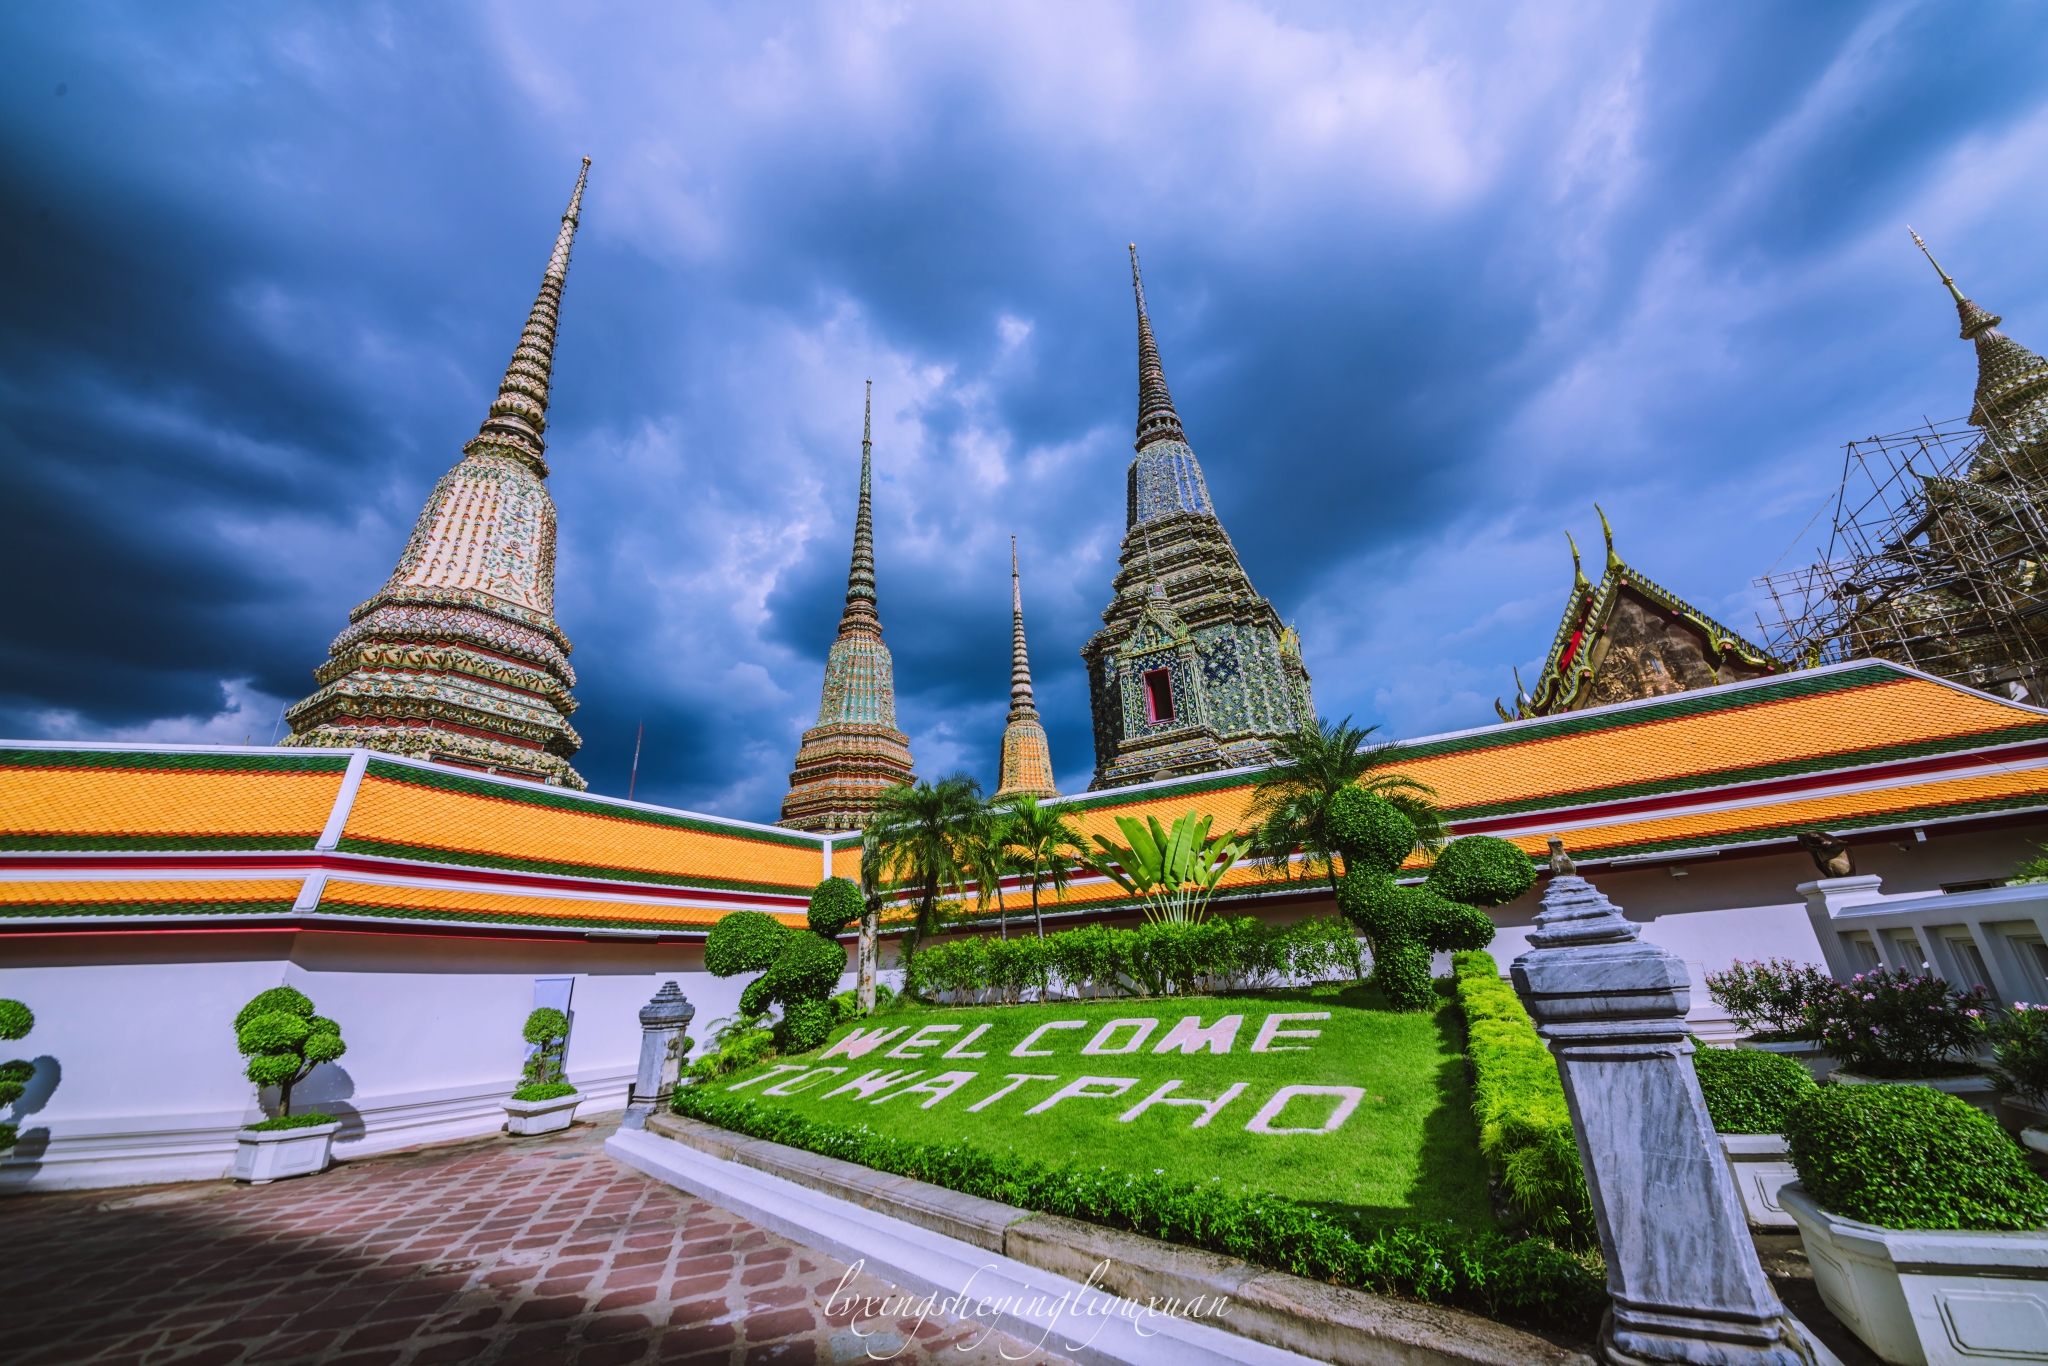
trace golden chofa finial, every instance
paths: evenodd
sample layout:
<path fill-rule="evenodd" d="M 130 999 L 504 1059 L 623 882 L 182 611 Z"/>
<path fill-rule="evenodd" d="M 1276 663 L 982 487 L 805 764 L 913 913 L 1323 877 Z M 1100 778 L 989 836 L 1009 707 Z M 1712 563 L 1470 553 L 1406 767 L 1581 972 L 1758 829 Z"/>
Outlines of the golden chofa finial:
<path fill-rule="evenodd" d="M 1622 567 L 1614 548 L 1614 542 L 1612 529 L 1602 509 L 1596 504 L 1596 511 L 1602 524 L 1606 547 L 1607 565 L 1609 569 L 1618 569 Z"/>
<path fill-rule="evenodd" d="M 1566 535 L 1574 566 L 1574 590 L 1588 589 L 1592 586 L 1583 574 L 1581 558 L 1574 539 L 1568 529 Z"/>
<path fill-rule="evenodd" d="M 1967 302 L 1953 279 L 1939 264 L 1933 257 L 1924 239 L 1908 225 L 1909 234 L 1929 261 L 1951 293 L 1956 302 L 1960 304 Z"/>

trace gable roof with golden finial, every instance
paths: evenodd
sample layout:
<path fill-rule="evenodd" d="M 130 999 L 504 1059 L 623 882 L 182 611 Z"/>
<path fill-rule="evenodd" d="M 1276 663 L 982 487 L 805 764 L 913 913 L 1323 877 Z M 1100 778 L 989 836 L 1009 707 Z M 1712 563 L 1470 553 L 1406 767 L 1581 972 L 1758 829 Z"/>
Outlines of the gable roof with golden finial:
<path fill-rule="evenodd" d="M 1516 671 L 1516 707 L 1512 713 L 1496 699 L 1495 709 L 1502 720 L 1527 719 L 1578 710 L 1585 707 L 1783 673 L 1789 669 L 1732 630 L 1625 563 L 1615 551 L 1612 527 L 1597 504 L 1605 542 L 1606 568 L 1597 586 L 1586 578 L 1576 543 L 1566 532 L 1574 567 L 1574 584 L 1543 669 L 1533 689 L 1525 690 Z M 1671 674 L 1660 657 L 1651 663 L 1660 680 L 1647 687 L 1626 689 L 1623 696 L 1598 697 L 1595 689 L 1608 653 L 1616 610 L 1628 595 L 1698 639 L 1700 652 L 1714 672 L 1714 683 L 1689 682 Z"/>

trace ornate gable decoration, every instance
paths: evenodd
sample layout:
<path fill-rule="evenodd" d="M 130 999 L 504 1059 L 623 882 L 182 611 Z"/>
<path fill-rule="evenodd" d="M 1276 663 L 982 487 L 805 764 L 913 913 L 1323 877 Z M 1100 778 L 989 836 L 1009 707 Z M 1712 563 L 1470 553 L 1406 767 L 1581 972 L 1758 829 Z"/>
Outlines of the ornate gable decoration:
<path fill-rule="evenodd" d="M 1597 587 L 1585 578 L 1576 544 L 1571 541 L 1575 582 L 1544 668 L 1533 690 L 1524 690 L 1517 671 L 1516 707 L 1512 713 L 1497 700 L 1495 709 L 1502 720 L 1526 719 L 1709 687 L 1787 672 L 1790 666 L 1774 659 L 1723 625 L 1625 564 L 1615 552 L 1611 527 L 1597 504 L 1606 543 L 1606 570 Z"/>

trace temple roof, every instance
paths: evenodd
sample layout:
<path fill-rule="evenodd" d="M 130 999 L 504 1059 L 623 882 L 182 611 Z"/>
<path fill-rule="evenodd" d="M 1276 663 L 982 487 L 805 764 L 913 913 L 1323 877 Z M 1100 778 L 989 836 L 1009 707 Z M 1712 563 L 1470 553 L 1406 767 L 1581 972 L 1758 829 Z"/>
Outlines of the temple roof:
<path fill-rule="evenodd" d="M 1597 587 L 1584 576 L 1579 551 L 1567 532 L 1575 579 L 1543 669 L 1533 689 L 1522 689 L 1518 671 L 1515 716 L 1496 700 L 1496 711 L 1503 720 L 1551 715 L 1591 706 L 1710 687 L 1784 672 L 1788 667 L 1622 561 L 1615 551 L 1612 528 L 1597 506 L 1605 538 L 1606 568 Z"/>

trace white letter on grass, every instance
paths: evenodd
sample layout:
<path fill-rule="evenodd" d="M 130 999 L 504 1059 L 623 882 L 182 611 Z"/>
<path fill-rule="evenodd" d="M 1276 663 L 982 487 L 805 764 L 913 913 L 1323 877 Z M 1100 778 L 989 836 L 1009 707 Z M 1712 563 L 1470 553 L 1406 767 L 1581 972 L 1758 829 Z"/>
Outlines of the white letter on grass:
<path fill-rule="evenodd" d="M 1161 1085 L 1156 1091 L 1119 1117 L 1119 1122 L 1132 1123 L 1153 1105 L 1189 1106 L 1198 1107 L 1203 1111 L 1190 1127 L 1206 1127 L 1220 1109 L 1242 1094 L 1248 1087 L 1247 1083 L 1235 1083 L 1228 1087 L 1222 1095 L 1213 1101 L 1190 1098 L 1168 1098 L 1170 1093 L 1182 1085 L 1181 1080 L 1171 1080 Z"/>
<path fill-rule="evenodd" d="M 1141 1018 L 1126 1018 L 1109 1021 L 1082 1049 L 1082 1054 L 1126 1054 L 1138 1052 L 1158 1023 L 1157 1019 Z M 1109 1042 L 1119 1030 L 1128 1026 L 1135 1027 L 1135 1035 L 1126 1046 L 1110 1047 Z"/>
<path fill-rule="evenodd" d="M 763 1091 L 762 1096 L 791 1096 L 799 1093 L 801 1089 L 825 1080 L 830 1075 L 843 1074 L 846 1069 L 842 1067 L 828 1067 L 787 1080 Z"/>
<path fill-rule="evenodd" d="M 1045 1024 L 1032 1031 L 1010 1054 L 1014 1057 L 1052 1056 L 1051 1050 L 1032 1050 L 1031 1045 L 1037 1042 L 1050 1031 L 1085 1028 L 1087 1021 L 1083 1021 L 1064 1021 Z"/>
<path fill-rule="evenodd" d="M 931 1097 L 922 1103 L 920 1109 L 929 1109 L 977 1077 L 979 1073 L 960 1071 L 943 1073 L 928 1080 L 876 1099 L 871 1103 L 877 1105 L 911 1094 L 924 1094 Z"/>
<path fill-rule="evenodd" d="M 1082 1076 L 1039 1104 L 1025 1111 L 1026 1115 L 1036 1115 L 1049 1110 L 1062 1100 L 1070 1098 L 1112 1098 L 1120 1096 L 1137 1084 L 1138 1079 L 1089 1076 Z M 1112 1087 L 1112 1090 L 1092 1090 L 1093 1087 Z"/>
<path fill-rule="evenodd" d="M 908 1025 L 886 1030 L 878 1026 L 865 1032 L 857 1027 L 818 1056 L 820 1061 L 843 1055 L 856 1060 L 894 1037 L 907 1031 Z"/>
<path fill-rule="evenodd" d="M 825 1094 L 823 1098 L 831 1098 L 850 1092 L 856 1093 L 860 1099 L 866 1099 L 888 1086 L 903 1082 L 908 1082 L 923 1074 L 919 1070 L 907 1070 L 900 1073 L 894 1071 L 886 1072 L 872 1071 Z"/>
<path fill-rule="evenodd" d="M 980 1058 L 988 1056 L 985 1052 L 969 1052 L 963 1051 L 982 1034 L 991 1028 L 990 1023 L 979 1024 L 952 1048 L 941 1056 L 945 1058 L 962 1059 Z"/>
<path fill-rule="evenodd" d="M 1274 1051 L 1306 1051 L 1306 1046 L 1272 1046 L 1272 1041 L 1277 1038 L 1315 1038 L 1320 1036 L 1320 1030 L 1286 1030 L 1279 1027 L 1284 1022 L 1298 1020 L 1326 1020 L 1330 1015 L 1326 1012 L 1305 1013 L 1277 1013 L 1267 1016 L 1250 1050 L 1255 1053 Z"/>
<path fill-rule="evenodd" d="M 1245 1127 L 1251 1132 L 1278 1135 L 1334 1132 L 1349 1118 L 1361 1101 L 1365 1093 L 1362 1088 L 1331 1086 L 1283 1086 Z M 1272 1121 L 1277 1119 L 1289 1101 L 1295 1097 L 1309 1095 L 1334 1095 L 1342 1098 L 1328 1120 L 1321 1127 L 1301 1128 L 1272 1128 Z"/>
<path fill-rule="evenodd" d="M 1058 1080 L 1057 1075 L 1013 1074 L 1006 1074 L 1007 1085 L 1000 1088 L 988 1097 L 968 1107 L 969 1112 L 978 1112 L 1006 1096 L 1030 1081 L 1037 1080 Z"/>
<path fill-rule="evenodd" d="M 1184 1017 L 1152 1051 L 1156 1054 L 1179 1052 L 1190 1055 L 1205 1050 L 1220 1054 L 1231 1053 L 1235 1037 L 1244 1017 L 1240 1015 L 1226 1015 L 1206 1030 L 1202 1028 L 1199 1016 Z"/>
<path fill-rule="evenodd" d="M 896 1058 L 917 1059 L 924 1055 L 909 1050 L 917 1048 L 929 1048 L 945 1040 L 935 1037 L 929 1037 L 957 1031 L 963 1027 L 958 1024 L 935 1024 L 922 1027 L 895 1049 L 890 1050 L 885 1056 Z"/>
<path fill-rule="evenodd" d="M 809 1064 L 784 1064 L 772 1067 L 758 1075 L 728 1087 L 728 1090 L 739 1090 L 770 1079 L 780 1074 L 784 1074 L 794 1071 L 808 1071 Z"/>

